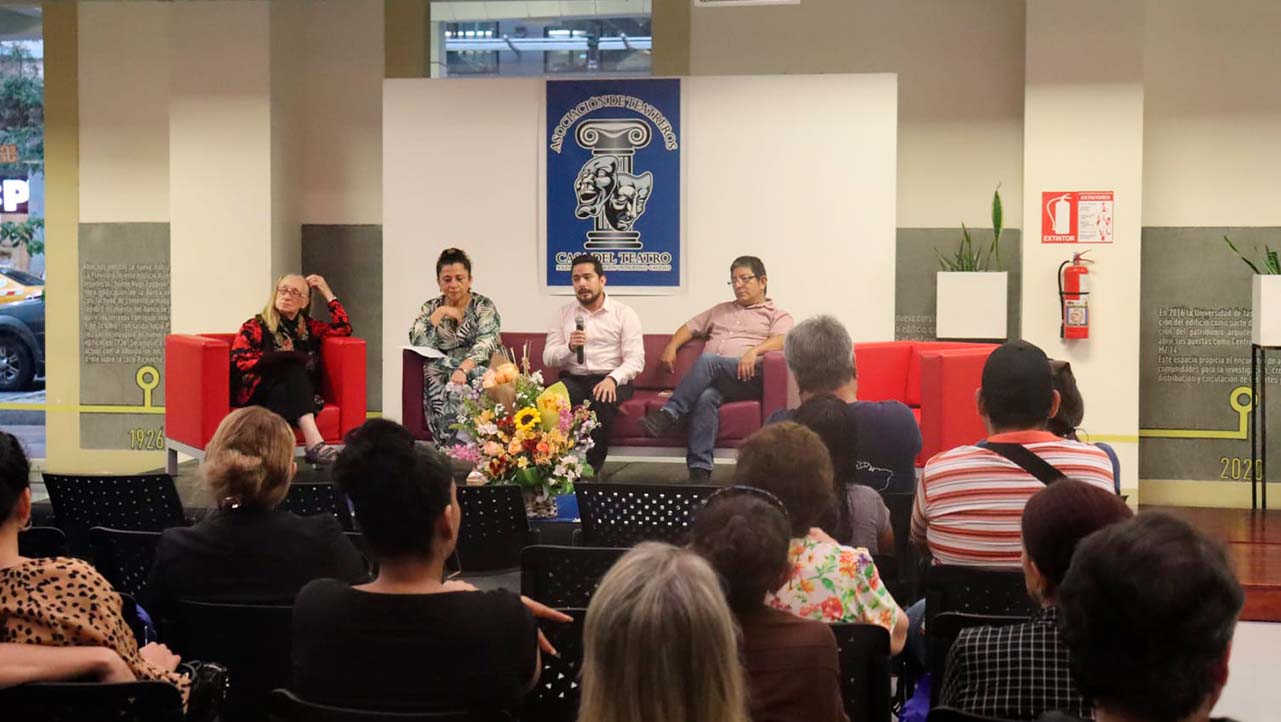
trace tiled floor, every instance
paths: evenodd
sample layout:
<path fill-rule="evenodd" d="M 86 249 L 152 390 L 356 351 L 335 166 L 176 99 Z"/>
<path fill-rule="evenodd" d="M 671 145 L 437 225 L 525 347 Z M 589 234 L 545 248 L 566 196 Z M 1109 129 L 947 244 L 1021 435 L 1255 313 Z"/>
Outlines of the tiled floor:
<path fill-rule="evenodd" d="M 1281 623 L 1240 622 L 1235 636 L 1230 661 L 1229 681 L 1213 714 L 1245 722 L 1264 722 L 1281 718 L 1281 685 L 1276 684 L 1281 670 Z"/>

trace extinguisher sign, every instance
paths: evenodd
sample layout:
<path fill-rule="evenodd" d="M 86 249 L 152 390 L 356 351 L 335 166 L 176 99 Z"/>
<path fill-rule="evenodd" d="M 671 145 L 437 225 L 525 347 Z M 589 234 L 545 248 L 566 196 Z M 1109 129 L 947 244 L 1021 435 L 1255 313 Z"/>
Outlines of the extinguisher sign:
<path fill-rule="evenodd" d="M 1041 207 L 1042 215 L 1042 243 L 1113 243 L 1114 191 L 1065 191 L 1047 192 L 1043 191 Z"/>

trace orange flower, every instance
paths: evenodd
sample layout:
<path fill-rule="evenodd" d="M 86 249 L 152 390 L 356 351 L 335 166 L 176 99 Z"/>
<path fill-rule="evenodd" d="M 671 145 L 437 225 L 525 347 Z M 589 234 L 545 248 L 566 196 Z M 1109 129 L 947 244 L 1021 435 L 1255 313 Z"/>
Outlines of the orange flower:
<path fill-rule="evenodd" d="M 844 609 L 839 599 L 835 597 L 829 597 L 823 601 L 820 605 L 825 620 L 832 622 L 838 621 L 844 616 Z"/>
<path fill-rule="evenodd" d="M 809 593 L 813 592 L 816 589 L 814 584 L 810 579 L 801 578 L 798 583 L 799 588 L 802 592 Z"/>

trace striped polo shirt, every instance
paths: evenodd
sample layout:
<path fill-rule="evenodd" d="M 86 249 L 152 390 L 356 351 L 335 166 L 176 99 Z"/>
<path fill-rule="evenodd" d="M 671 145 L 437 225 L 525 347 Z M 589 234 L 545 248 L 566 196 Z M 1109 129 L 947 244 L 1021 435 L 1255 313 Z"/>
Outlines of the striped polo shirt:
<path fill-rule="evenodd" d="M 927 543 L 936 564 L 1000 567 L 1019 567 L 1021 551 L 1021 515 L 1028 499 L 1044 487 L 1043 483 L 1017 465 L 994 452 L 969 444 L 937 454 L 927 462 L 915 497 L 911 531 L 913 540 Z M 990 436 L 988 442 L 1021 444 L 1061 471 L 1066 477 L 1094 485 L 1109 492 L 1114 493 L 1112 465 L 1105 452 L 1089 444 L 1060 438 L 1046 431 L 1017 431 Z"/>

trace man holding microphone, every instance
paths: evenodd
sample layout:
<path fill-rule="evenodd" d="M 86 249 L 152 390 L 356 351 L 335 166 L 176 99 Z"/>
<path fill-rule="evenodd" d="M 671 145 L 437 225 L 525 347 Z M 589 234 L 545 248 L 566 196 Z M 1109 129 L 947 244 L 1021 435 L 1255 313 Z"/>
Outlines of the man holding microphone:
<path fill-rule="evenodd" d="M 589 399 L 601 425 L 591 434 L 595 445 L 587 454 L 587 462 L 599 473 L 607 456 L 610 430 L 619 405 L 633 395 L 631 381 L 644 369 L 644 343 L 640 319 L 635 311 L 605 294 L 606 278 L 599 260 L 588 254 L 581 254 L 571 261 L 571 279 L 576 299 L 560 309 L 547 335 L 543 358 L 545 366 L 561 368 L 560 379 L 566 386 L 575 405 Z"/>

